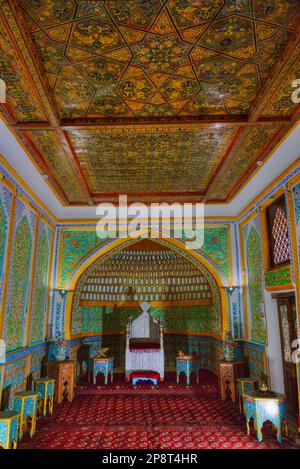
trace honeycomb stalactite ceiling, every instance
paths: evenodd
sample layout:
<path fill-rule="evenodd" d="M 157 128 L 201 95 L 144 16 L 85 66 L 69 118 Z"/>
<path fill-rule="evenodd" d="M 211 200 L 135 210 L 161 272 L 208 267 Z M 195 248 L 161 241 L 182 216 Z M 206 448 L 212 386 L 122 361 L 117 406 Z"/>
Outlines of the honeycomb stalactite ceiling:
<path fill-rule="evenodd" d="M 297 120 L 299 107 L 291 100 L 293 80 L 300 78 L 300 4 L 297 0 L 13 0 L 0 2 L 0 77 L 7 82 L 7 103 L 0 110 L 16 131 L 64 204 L 92 204 L 104 199 L 117 201 L 117 195 L 125 191 L 135 200 L 151 201 L 160 199 L 197 200 L 203 196 L 208 202 L 229 201 L 255 170 L 257 160 L 263 160 Z"/>
<path fill-rule="evenodd" d="M 150 241 L 144 240 L 113 255 L 108 259 L 98 262 L 85 276 L 85 280 L 81 288 L 80 297 L 80 306 L 86 306 L 106 304 L 138 304 L 146 301 L 152 304 L 176 304 L 212 304 L 212 293 L 210 285 L 204 274 L 190 262 L 175 252 Z"/>

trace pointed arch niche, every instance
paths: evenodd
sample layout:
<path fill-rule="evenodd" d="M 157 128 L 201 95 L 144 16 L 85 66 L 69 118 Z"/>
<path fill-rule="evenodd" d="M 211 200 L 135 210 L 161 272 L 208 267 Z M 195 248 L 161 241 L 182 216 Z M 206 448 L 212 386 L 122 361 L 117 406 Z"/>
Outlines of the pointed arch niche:
<path fill-rule="evenodd" d="M 68 340 L 80 337 L 119 334 L 124 334 L 127 318 L 140 312 L 139 303 L 146 301 L 151 305 L 150 313 L 163 319 L 166 333 L 209 336 L 218 339 L 222 339 L 229 325 L 229 299 L 224 288 L 227 284 L 220 270 L 208 256 L 200 251 L 186 249 L 184 242 L 174 239 L 139 240 L 130 238 L 109 241 L 105 246 L 97 248 L 78 264 L 70 274 L 67 284 L 68 293 L 65 305 L 65 335 Z M 163 269 L 165 260 L 169 259 L 166 271 L 153 276 L 158 288 L 142 288 L 148 285 L 135 280 L 143 275 L 136 274 L 136 269 L 140 268 L 142 273 L 151 270 L 150 261 L 155 260 L 155 256 L 163 261 L 156 263 L 156 269 Z M 189 283 L 188 277 L 198 278 L 198 284 L 192 280 L 190 285 L 186 283 L 176 290 L 176 272 L 171 271 L 172 262 L 182 269 L 180 277 Z M 158 289 L 162 286 L 162 277 L 167 283 L 168 289 L 167 295 Z M 104 273 L 114 266 L 116 274 L 108 276 L 104 282 Z M 144 267 L 140 261 L 138 268 L 136 259 L 144 256 Z M 125 276 L 123 266 L 128 255 L 128 264 L 125 268 Z M 134 265 L 130 265 L 130 256 L 135 258 Z M 206 294 L 200 295 L 202 285 Z M 132 272 L 132 283 L 130 279 L 130 272 Z M 188 270 L 189 274 L 183 275 Z M 115 263 L 119 260 L 119 266 Z"/>

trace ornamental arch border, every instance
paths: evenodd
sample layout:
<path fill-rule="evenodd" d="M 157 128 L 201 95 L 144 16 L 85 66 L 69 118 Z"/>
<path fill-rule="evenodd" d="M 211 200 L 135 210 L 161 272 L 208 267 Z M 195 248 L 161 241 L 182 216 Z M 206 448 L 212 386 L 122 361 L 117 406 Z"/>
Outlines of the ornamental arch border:
<path fill-rule="evenodd" d="M 219 291 L 221 312 L 222 334 L 223 339 L 230 323 L 230 295 L 225 291 L 229 284 L 221 270 L 209 256 L 199 249 L 187 249 L 188 243 L 182 240 L 171 237 L 167 239 L 159 237 L 152 240 L 158 244 L 163 245 L 189 260 L 200 270 L 208 271 L 215 281 Z M 127 238 L 113 239 L 109 240 L 99 246 L 86 255 L 72 270 L 67 280 L 66 285 L 67 294 L 65 301 L 65 318 L 64 325 L 65 337 L 68 341 L 72 339 L 71 328 L 73 302 L 77 285 L 80 279 L 89 268 L 97 261 L 102 258 L 106 259 L 110 257 L 126 247 L 134 245 L 142 239 L 136 238 L 125 237 Z"/>

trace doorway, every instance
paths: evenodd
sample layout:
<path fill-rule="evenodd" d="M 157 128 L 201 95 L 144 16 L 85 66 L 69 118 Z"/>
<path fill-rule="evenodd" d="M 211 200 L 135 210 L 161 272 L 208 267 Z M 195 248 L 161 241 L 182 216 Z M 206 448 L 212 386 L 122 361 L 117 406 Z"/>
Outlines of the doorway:
<path fill-rule="evenodd" d="M 298 411 L 298 395 L 297 386 L 296 367 L 292 360 L 292 354 L 295 349 L 292 347 L 292 343 L 297 337 L 297 317 L 295 299 L 294 293 L 285 293 L 280 294 L 275 294 L 271 296 L 277 301 L 278 316 L 281 342 L 281 350 L 285 389 L 285 393 L 287 401 L 287 410 L 289 415 L 296 418 Z"/>

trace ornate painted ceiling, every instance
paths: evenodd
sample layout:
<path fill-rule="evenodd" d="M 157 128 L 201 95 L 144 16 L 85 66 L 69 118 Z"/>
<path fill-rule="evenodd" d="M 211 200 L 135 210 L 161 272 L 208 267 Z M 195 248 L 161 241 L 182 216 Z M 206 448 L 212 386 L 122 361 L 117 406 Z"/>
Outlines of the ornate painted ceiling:
<path fill-rule="evenodd" d="M 0 77 L 7 82 L 7 103 L 1 106 L 3 115 L 25 144 L 51 186 L 64 204 L 94 204 L 101 200 L 116 200 L 117 194 L 126 193 L 133 200 L 205 200 L 209 202 L 228 202 L 258 168 L 256 162 L 264 160 L 297 120 L 299 108 L 291 99 L 293 81 L 300 77 L 300 2 L 296 0 L 71 0 L 0 0 Z"/>

